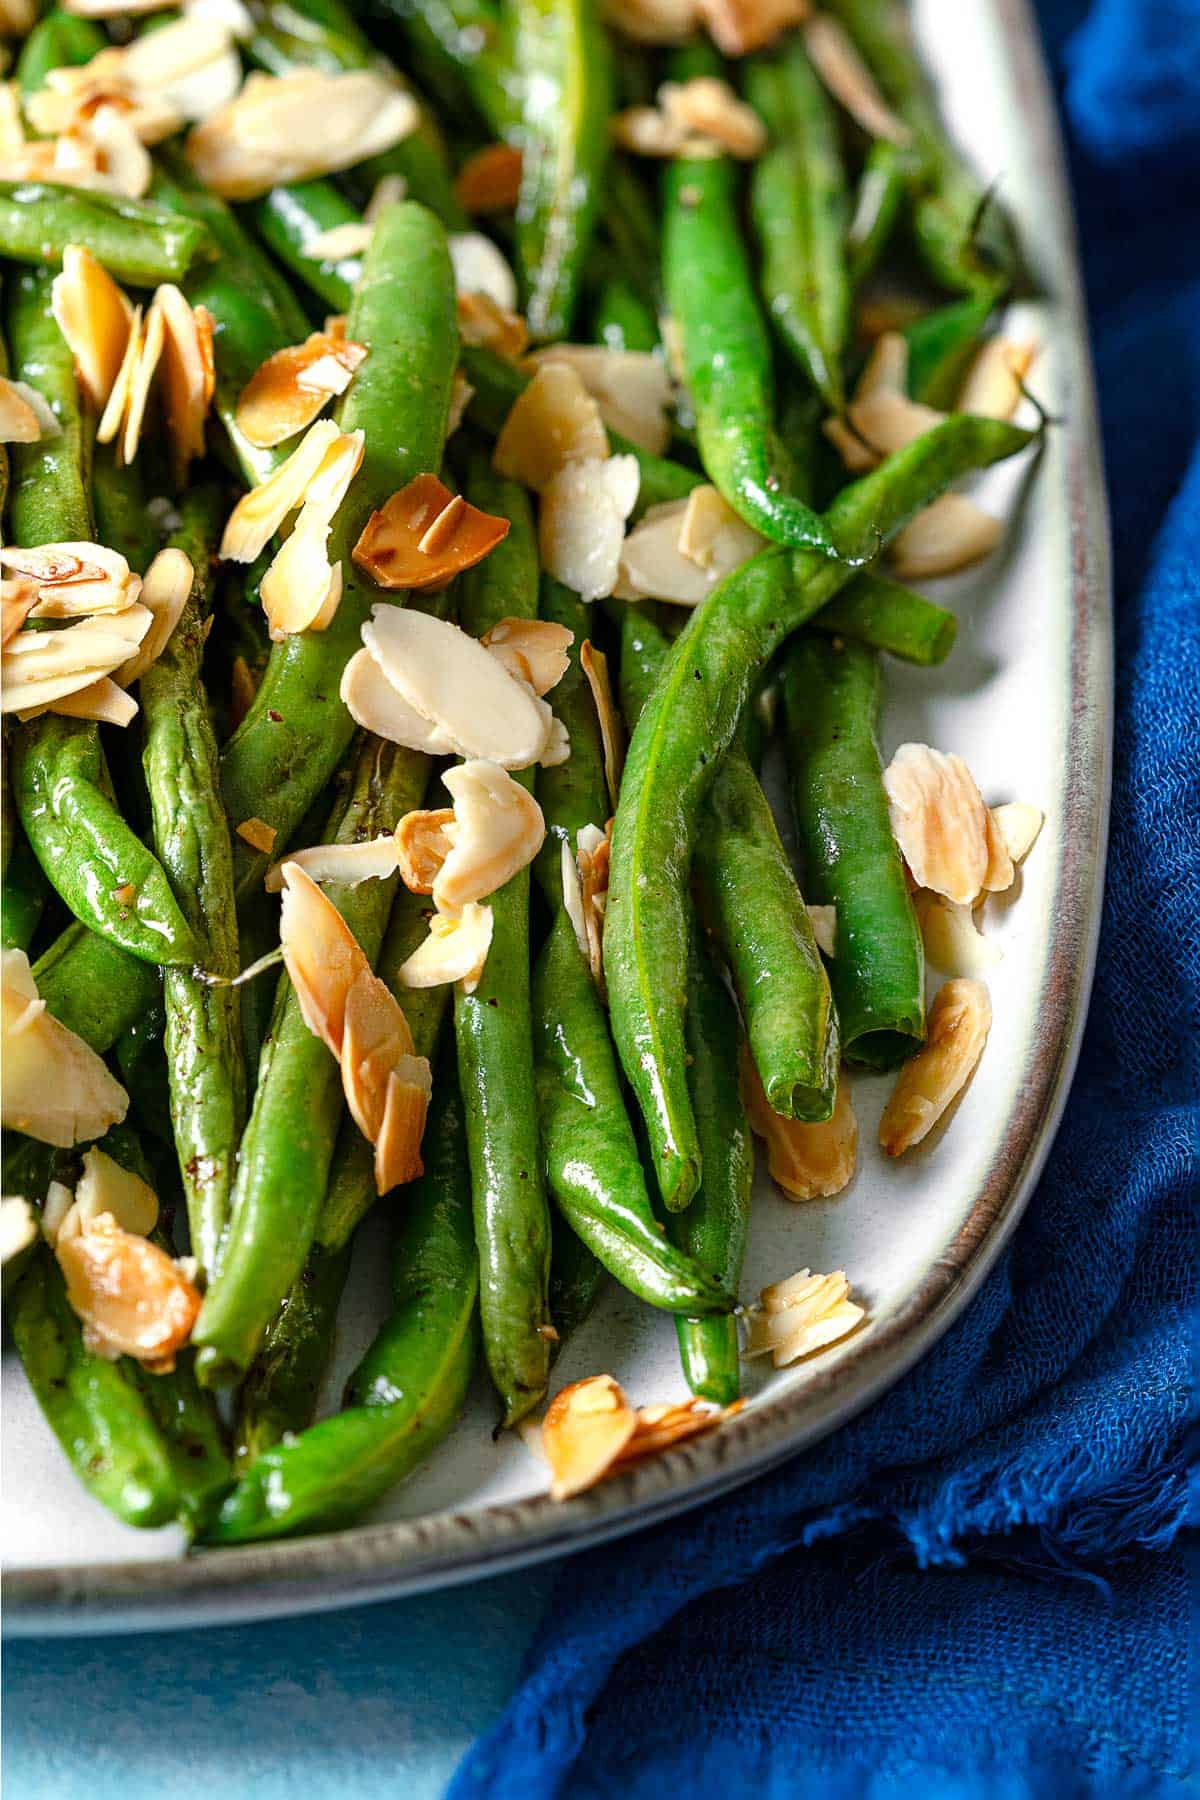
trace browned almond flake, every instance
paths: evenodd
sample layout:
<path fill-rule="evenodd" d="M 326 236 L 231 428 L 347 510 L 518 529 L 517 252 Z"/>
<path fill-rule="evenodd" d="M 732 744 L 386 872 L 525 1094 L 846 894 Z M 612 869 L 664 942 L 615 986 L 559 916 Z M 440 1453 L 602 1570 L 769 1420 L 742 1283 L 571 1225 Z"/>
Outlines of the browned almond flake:
<path fill-rule="evenodd" d="M 542 1445 L 551 1473 L 551 1496 L 558 1501 L 593 1486 L 607 1473 L 636 1430 L 637 1417 L 619 1385 L 611 1376 L 599 1375 L 571 1384 L 559 1391 L 549 1405 L 542 1425 Z"/>
<path fill-rule="evenodd" d="M 397 825 L 395 835 L 400 877 L 412 893 L 432 894 L 435 881 L 453 846 L 453 841 L 446 828 L 454 825 L 454 812 L 450 807 L 432 810 L 414 810 L 403 816 Z"/>
<path fill-rule="evenodd" d="M 769 1174 L 792 1200 L 805 1200 L 831 1196 L 844 1190 L 855 1172 L 858 1137 L 858 1128 L 851 1102 L 849 1084 L 843 1072 L 839 1080 L 833 1112 L 829 1120 L 813 1123 L 786 1118 L 776 1113 L 770 1106 L 748 1047 L 743 1045 L 741 1064 L 741 1093 L 751 1130 L 767 1144 Z"/>
<path fill-rule="evenodd" d="M 374 1176 L 377 1193 L 382 1196 L 398 1186 L 417 1178 L 424 1171 L 420 1150 L 427 1115 L 429 1095 L 428 1088 L 406 1080 L 393 1070 L 388 1076 L 384 1113 L 375 1147 Z"/>
<path fill-rule="evenodd" d="M 112 1361 L 124 1354 L 135 1358 L 154 1374 L 172 1371 L 176 1353 L 187 1341 L 200 1308 L 201 1296 L 181 1266 L 145 1237 L 121 1229 L 110 1214 L 102 1214 L 80 1232 L 60 1241 L 55 1252 L 65 1280 L 68 1302 L 83 1324 L 85 1348 Z"/>
<path fill-rule="evenodd" d="M 112 891 L 112 897 L 120 906 L 125 907 L 132 905 L 136 897 L 136 889 L 132 883 L 125 883 Z"/>
<path fill-rule="evenodd" d="M 506 618 L 497 622 L 480 641 L 510 673 L 527 683 L 540 698 L 553 689 L 566 673 L 569 663 L 568 653 L 575 635 L 567 628 L 550 621 L 513 618 Z"/>
<path fill-rule="evenodd" d="M 406 1016 L 385 983 L 365 966 L 353 981 L 346 995 L 342 1046 L 340 1059 L 344 1091 L 351 1114 L 363 1135 L 374 1143 L 383 1124 L 388 1077 L 402 1056 L 412 1057 L 415 1049 Z"/>
<path fill-rule="evenodd" d="M 589 640 L 585 640 L 581 647 L 580 664 L 595 702 L 601 729 L 606 780 L 613 809 L 617 805 L 625 750 L 624 727 L 613 693 L 607 658 L 604 653 L 596 650 Z"/>
<path fill-rule="evenodd" d="M 912 142 L 912 132 L 886 103 L 871 73 L 841 22 L 820 11 L 808 20 L 804 29 L 805 46 L 813 65 L 827 89 L 869 136 L 905 147 Z"/>
<path fill-rule="evenodd" d="M 916 884 L 963 905 L 974 904 L 982 890 L 989 865 L 989 815 L 976 781 L 961 758 L 912 742 L 900 744 L 883 774 L 892 832 Z"/>
<path fill-rule="evenodd" d="M 233 661 L 231 669 L 231 695 L 230 718 L 231 730 L 236 729 L 251 707 L 257 692 L 257 682 L 245 657 L 238 654 Z"/>
<path fill-rule="evenodd" d="M 460 205 L 469 214 L 483 214 L 509 212 L 515 209 L 519 198 L 522 173 L 522 155 L 519 149 L 509 144 L 497 142 L 483 147 L 464 162 L 455 180 L 455 193 Z"/>
<path fill-rule="evenodd" d="M 587 958 L 590 970 L 602 998 L 606 997 L 603 967 L 603 933 L 608 894 L 613 822 L 611 817 L 603 833 L 591 825 L 578 832 L 576 860 L 579 877 L 579 896 Z"/>
<path fill-rule="evenodd" d="M 251 817 L 236 825 L 236 833 L 253 848 L 267 855 L 273 850 L 278 830 L 259 818 Z"/>
<path fill-rule="evenodd" d="M 800 23 L 810 15 L 808 0 L 698 0 L 699 15 L 717 46 L 726 56 L 739 57 L 768 45 L 784 31 Z"/>
<path fill-rule="evenodd" d="M 280 920 L 280 941 L 286 968 L 308 1029 L 322 1039 L 340 1063 L 344 1032 L 347 997 L 356 979 L 370 967 L 361 946 L 331 901 L 296 862 L 282 864 L 283 892 Z"/>
<path fill-rule="evenodd" d="M 721 1410 L 697 1398 L 673 1407 L 639 1408 L 635 1433 L 615 1460 L 614 1468 L 621 1468 L 667 1449 L 687 1439 L 711 1431 L 726 1419 L 735 1415 L 745 1406 L 745 1400 L 740 1398 Z"/>
<path fill-rule="evenodd" d="M 353 560 L 380 586 L 387 589 L 428 589 L 442 586 L 455 575 L 483 560 L 509 534 L 509 520 L 484 513 L 460 496 L 453 496 L 435 474 L 422 474 L 392 496 L 381 509 L 373 512 L 352 551 Z M 442 521 L 445 514 L 451 515 L 443 529 Z"/>
<path fill-rule="evenodd" d="M 461 341 L 467 346 L 485 348 L 506 360 L 515 362 L 524 354 L 529 342 L 528 328 L 523 316 L 503 308 L 488 294 L 477 291 L 458 294 L 457 315 Z"/>
<path fill-rule="evenodd" d="M 957 978 L 945 982 L 936 994 L 928 1014 L 926 1043 L 903 1065 L 880 1122 L 879 1140 L 887 1155 L 897 1156 L 918 1144 L 929 1133 L 970 1078 L 981 1057 L 991 1025 L 992 1009 L 987 989 L 977 980 Z"/>
<path fill-rule="evenodd" d="M 683 83 L 666 82 L 659 90 L 659 105 L 669 125 L 677 126 L 685 138 L 693 134 L 712 141 L 735 157 L 748 160 L 760 155 L 767 145 L 767 134 L 761 119 L 734 91 L 726 81 L 715 77 L 699 77 Z"/>
<path fill-rule="evenodd" d="M 21 629 L 39 597 L 38 583 L 27 576 L 19 575 L 0 584 L 0 646 L 7 645 Z"/>
<path fill-rule="evenodd" d="M 274 447 L 309 426 L 333 397 L 342 393 L 367 354 L 367 346 L 322 332 L 311 334 L 302 344 L 286 347 L 266 359 L 239 395 L 236 424 L 248 441 L 260 447 Z"/>

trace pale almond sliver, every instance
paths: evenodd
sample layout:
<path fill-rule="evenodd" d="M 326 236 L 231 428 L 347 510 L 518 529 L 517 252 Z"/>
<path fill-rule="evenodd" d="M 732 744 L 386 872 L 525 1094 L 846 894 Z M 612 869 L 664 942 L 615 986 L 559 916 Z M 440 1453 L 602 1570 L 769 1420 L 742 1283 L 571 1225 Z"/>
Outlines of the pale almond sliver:
<path fill-rule="evenodd" d="M 912 142 L 912 132 L 887 104 L 872 75 L 841 22 L 824 12 L 816 14 L 806 22 L 803 32 L 808 55 L 827 89 L 869 136 L 905 147 Z"/>
<path fill-rule="evenodd" d="M 195 572 L 188 556 L 177 547 L 168 547 L 158 553 L 147 571 L 141 587 L 140 604 L 152 614 L 152 621 L 135 654 L 114 672 L 114 679 L 125 688 L 139 678 L 160 656 L 179 622 L 192 590 Z"/>
<path fill-rule="evenodd" d="M 85 246 L 66 245 L 63 252 L 62 271 L 51 283 L 51 304 L 54 317 L 75 358 L 80 384 L 90 404 L 97 409 L 105 407 L 123 362 L 134 316 L 133 308 L 114 280 Z"/>
<path fill-rule="evenodd" d="M 596 399 L 603 423 L 649 453 L 664 454 L 670 439 L 671 378 L 663 359 L 651 353 L 628 351 L 605 346 L 559 343 L 533 353 L 526 365 L 536 369 L 551 363 L 562 363 L 575 369 L 588 393 Z"/>
<path fill-rule="evenodd" d="M 383 1196 L 396 1187 L 417 1178 L 424 1170 L 420 1152 L 431 1088 L 428 1062 L 423 1058 L 402 1058 L 403 1068 L 388 1073 L 384 1112 L 375 1148 L 374 1177 L 377 1195 Z M 406 1071 L 415 1078 L 406 1079 Z"/>
<path fill-rule="evenodd" d="M 52 703 L 47 710 L 65 716 L 81 718 L 124 728 L 130 724 L 139 711 L 138 703 L 110 677 L 102 677 L 86 687 L 64 696 Z"/>
<path fill-rule="evenodd" d="M 577 371 L 567 363 L 553 361 L 542 366 L 511 408 L 496 442 L 492 463 L 499 473 L 541 492 L 567 464 L 602 459 L 608 456 L 608 440 L 597 401 L 587 391 Z"/>
<path fill-rule="evenodd" d="M 1034 845 L 1045 821 L 1045 815 L 1041 810 L 1027 803 L 1009 802 L 991 809 L 991 816 L 1012 862 L 1017 865 L 1022 862 Z"/>
<path fill-rule="evenodd" d="M 3 650 L 3 689 L 0 705 L 4 712 L 23 712 L 45 705 L 86 687 L 121 665 L 149 630 L 154 616 L 145 608 L 136 605 L 110 616 L 84 618 L 60 631 L 20 631 Z"/>
<path fill-rule="evenodd" d="M 298 509 L 328 454 L 339 438 L 337 426 L 330 420 L 317 420 L 296 448 L 266 481 L 250 491 L 239 500 L 226 524 L 220 548 L 221 558 L 246 563 L 253 562 L 280 528 L 289 514 Z"/>
<path fill-rule="evenodd" d="M 505 257 L 496 244 L 482 232 L 450 233 L 447 241 L 458 295 L 485 294 L 502 312 L 513 313 L 517 305 L 517 286 L 515 277 Z"/>
<path fill-rule="evenodd" d="M 136 458 L 151 390 L 165 344 L 165 326 L 162 307 L 156 299 L 150 306 L 141 329 L 136 358 L 129 379 L 128 394 L 119 445 L 120 458 L 126 464 L 132 463 Z"/>
<path fill-rule="evenodd" d="M 784 1118 L 771 1108 L 750 1053 L 744 1047 L 741 1066 L 741 1091 L 748 1122 L 767 1147 L 769 1172 L 781 1189 L 793 1200 L 806 1200 L 831 1196 L 842 1191 L 854 1176 L 857 1154 L 858 1128 L 845 1075 L 840 1077 L 831 1119 L 813 1123 Z"/>
<path fill-rule="evenodd" d="M 966 496 L 952 492 L 945 494 L 921 511 L 892 541 L 888 552 L 892 571 L 901 581 L 914 581 L 955 573 L 989 556 L 1003 536 L 1003 525 Z"/>
<path fill-rule="evenodd" d="M 75 1189 L 75 1199 L 81 1225 L 85 1230 L 103 1214 L 109 1214 L 121 1229 L 134 1235 L 149 1236 L 158 1222 L 159 1206 L 155 1192 L 141 1177 L 126 1169 L 94 1145 L 83 1156 L 81 1173 Z"/>
<path fill-rule="evenodd" d="M 340 1062 L 347 996 L 356 978 L 370 966 L 356 938 L 331 902 L 298 864 L 288 861 L 282 865 L 283 893 L 280 923 L 280 940 L 286 968 L 308 1029 L 321 1038 Z"/>
<path fill-rule="evenodd" d="M 551 621 L 516 618 L 506 618 L 497 622 L 480 641 L 512 675 L 528 683 L 539 697 L 553 689 L 566 673 L 569 666 L 569 652 L 575 636 L 569 629 Z"/>
<path fill-rule="evenodd" d="M 545 839 L 545 826 L 541 808 L 531 792 L 496 764 L 474 759 L 447 770 L 442 780 L 453 800 L 454 829 L 452 845 L 433 882 L 432 893 L 437 911 L 457 916 L 469 904 L 490 896 L 533 860 Z"/>
<path fill-rule="evenodd" d="M 971 905 L 978 899 L 988 867 L 988 814 L 976 782 L 961 757 L 909 742 L 899 746 L 883 775 L 892 832 L 916 883 L 962 905 Z"/>
<path fill-rule="evenodd" d="M 991 1025 L 992 1011 L 988 991 L 979 981 L 956 978 L 945 982 L 934 998 L 928 1017 L 926 1043 L 903 1065 L 880 1122 L 879 1141 L 886 1154 L 897 1157 L 924 1139 L 970 1078 L 981 1057 Z"/>
<path fill-rule="evenodd" d="M 392 833 L 353 844 L 329 843 L 290 851 L 287 859 L 299 867 L 318 885 L 356 886 L 369 879 L 386 879 L 397 871 L 398 863 L 396 840 Z M 267 872 L 264 884 L 267 892 L 278 893 L 283 889 L 282 864 L 274 864 Z"/>
<path fill-rule="evenodd" d="M 421 988 L 461 982 L 466 993 L 474 992 L 482 973 L 490 947 L 494 921 L 492 908 L 486 904 L 468 903 L 457 918 L 434 914 L 430 921 L 429 935 L 410 956 L 399 971 L 399 985 L 410 988 Z"/>
<path fill-rule="evenodd" d="M 364 965 L 347 990 L 343 1018 L 343 1035 L 340 1061 L 343 1087 L 351 1115 L 362 1134 L 373 1144 L 377 1139 L 384 1119 L 389 1074 L 395 1070 L 402 1056 L 413 1060 L 413 1041 L 406 1017 L 385 983 Z"/>
<path fill-rule="evenodd" d="M 125 1119 L 129 1096 L 112 1075 L 101 1057 L 75 1034 L 48 1013 L 40 999 L 27 956 L 18 949 L 0 952 L 0 1029 L 3 1053 L 3 1081 L 0 1087 L 0 1116 L 4 1126 L 63 1149 L 101 1137 L 111 1126 Z"/>
<path fill-rule="evenodd" d="M 619 455 L 600 460 L 569 461 L 543 489 L 539 514 L 539 548 L 545 569 L 587 601 L 612 595 L 618 578 L 626 522 L 636 502 L 641 476 L 633 455 Z"/>

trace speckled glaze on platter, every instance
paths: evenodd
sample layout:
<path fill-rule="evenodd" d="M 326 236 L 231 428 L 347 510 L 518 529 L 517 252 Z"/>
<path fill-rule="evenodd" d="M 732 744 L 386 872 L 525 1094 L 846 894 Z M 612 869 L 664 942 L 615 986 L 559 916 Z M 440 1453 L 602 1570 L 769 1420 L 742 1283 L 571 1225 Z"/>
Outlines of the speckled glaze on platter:
<path fill-rule="evenodd" d="M 1013 897 L 991 903 L 989 929 L 1005 952 L 991 985 L 996 1018 L 984 1063 L 948 1123 L 915 1155 L 888 1169 L 871 1146 L 887 1083 L 861 1080 L 854 1089 L 866 1153 L 852 1188 L 836 1200 L 794 1207 L 762 1181 L 743 1292 L 804 1265 L 845 1268 L 870 1311 L 867 1326 L 809 1366 L 767 1375 L 751 1364 L 750 1405 L 724 1427 L 559 1506 L 543 1497 L 544 1472 L 515 1437 L 492 1443 L 492 1405 L 481 1381 L 451 1439 L 367 1524 L 341 1533 L 187 1557 L 172 1532 L 135 1533 L 110 1520 L 77 1487 L 7 1353 L 4 1374 L 3 1525 L 6 1630 L 27 1634 L 164 1628 L 330 1608 L 475 1578 L 643 1527 L 734 1487 L 816 1441 L 878 1397 L 933 1343 L 970 1299 L 1016 1223 L 1049 1148 L 1077 1051 L 1087 1000 L 1101 900 L 1108 785 L 1111 675 L 1107 519 L 1073 230 L 1054 109 L 1027 0 L 917 0 L 916 24 L 954 126 L 982 169 L 997 172 L 1020 228 L 1038 298 L 1013 307 L 1011 325 L 1044 345 L 1033 384 L 1059 422 L 1039 458 L 988 474 L 978 496 L 1010 520 L 1004 548 L 977 574 L 936 585 L 961 614 L 960 644 L 939 672 L 889 669 L 884 749 L 912 737 L 962 752 L 991 800 L 1025 799 L 1045 808 L 1048 822 Z M 555 1382 L 610 1368 L 640 1403 L 682 1395 L 671 1324 L 613 1288 L 560 1361 Z M 381 1281 L 380 1236 L 369 1227 L 362 1240 L 331 1396 L 368 1336 Z"/>

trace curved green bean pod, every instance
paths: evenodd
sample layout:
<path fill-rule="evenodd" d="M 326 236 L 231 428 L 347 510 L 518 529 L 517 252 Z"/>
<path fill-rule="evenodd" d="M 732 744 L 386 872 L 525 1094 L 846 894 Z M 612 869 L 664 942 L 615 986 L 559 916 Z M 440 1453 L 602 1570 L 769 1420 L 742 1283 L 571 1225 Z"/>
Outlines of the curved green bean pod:
<path fill-rule="evenodd" d="M 321 178 L 274 188 L 247 208 L 259 235 L 274 255 L 320 299 L 340 312 L 348 311 L 362 268 L 362 256 L 320 257 L 310 254 L 310 245 L 326 231 L 362 218 L 333 181 Z"/>
<path fill-rule="evenodd" d="M 957 637 L 957 620 L 954 614 L 897 583 L 870 570 L 858 575 L 853 582 L 812 618 L 812 628 L 826 633 L 847 637 L 920 666 L 933 666 L 946 660 Z"/>
<path fill-rule="evenodd" d="M 524 868 L 489 898 L 494 929 L 486 963 L 474 993 L 455 988 L 455 1021 L 460 1085 L 464 1096 L 480 1274 L 480 1311 L 485 1354 L 503 1409 L 503 1425 L 513 1425 L 538 1402 L 547 1385 L 552 1337 L 548 1301 L 551 1220 L 544 1185 L 534 1082 L 529 963 L 529 870 Z M 471 490 L 476 503 L 511 520 L 510 533 L 489 557 L 461 580 L 460 623 L 478 638 L 504 617 L 536 617 L 538 581 L 534 527 L 529 497 L 519 484 L 499 479 L 483 461 L 472 466 Z M 531 770 L 514 778 L 532 786 Z"/>
<path fill-rule="evenodd" d="M 383 9 L 398 22 L 419 65 L 437 75 L 439 87 L 449 96 L 466 94 L 485 121 L 499 134 L 507 132 L 517 110 L 509 64 L 503 49 L 503 32 L 498 8 L 487 0 L 383 0 Z"/>
<path fill-rule="evenodd" d="M 592 316 L 592 334 L 597 342 L 613 349 L 637 352 L 652 352 L 658 348 L 660 341 L 658 322 L 654 312 L 629 280 L 622 275 L 613 274 L 602 286 Z"/>
<path fill-rule="evenodd" d="M 8 342 L 13 363 L 22 379 L 38 390 L 52 409 L 60 428 L 58 435 L 42 437 L 36 443 L 10 445 L 9 525 L 12 541 L 26 547 L 54 541 L 91 540 L 92 516 L 89 482 L 93 432 L 90 423 L 85 426 L 71 353 L 53 315 L 51 290 L 54 273 L 50 268 L 18 269 L 6 286 Z"/>
<path fill-rule="evenodd" d="M 40 920 L 48 890 L 44 876 L 16 816 L 12 798 L 8 769 L 3 774 L 3 876 L 0 882 L 0 941 L 4 949 L 28 949 Z"/>
<path fill-rule="evenodd" d="M 461 1411 L 478 1351 L 479 1270 L 472 1224 L 472 1191 L 465 1146 L 465 1124 L 451 1057 L 446 1056 L 438 1069 L 428 1130 L 425 1174 L 406 1194 L 394 1249 L 393 1310 L 350 1382 L 348 1409 L 267 1450 L 246 1470 L 211 1531 L 209 1542 L 228 1543 L 341 1526 L 379 1499 L 443 1440 Z"/>
<path fill-rule="evenodd" d="M 530 332 L 536 340 L 569 336 L 576 308 L 583 268 L 597 220 L 609 151 L 613 90 L 612 56 L 607 34 L 590 0 L 513 0 L 513 65 L 520 73 L 521 113 L 518 134 L 524 163 L 517 215 L 517 247 Z"/>
<path fill-rule="evenodd" d="M 552 1220 L 552 1243 L 549 1288 L 550 1308 L 557 1339 L 551 1346 L 552 1361 L 590 1315 L 608 1278 L 608 1272 L 559 1211 Z"/>
<path fill-rule="evenodd" d="M 343 590 L 337 613 L 327 629 L 294 635 L 275 645 L 252 706 L 222 754 L 222 793 L 227 815 L 235 823 L 252 816 L 264 817 L 278 831 L 277 852 L 287 843 L 307 808 L 324 787 L 350 741 L 354 725 L 337 692 L 342 670 L 359 643 L 361 625 L 381 593 L 350 557 L 370 513 L 417 474 L 440 468 L 458 340 L 454 283 L 443 229 L 427 209 L 407 202 L 388 209 L 376 228 L 347 326 L 349 336 L 371 350 L 340 406 L 339 423 L 342 431 L 365 431 L 364 461 L 333 523 L 328 556 L 342 564 Z M 235 876 L 239 901 L 258 888 L 268 858 L 239 841 L 235 849 Z"/>
<path fill-rule="evenodd" d="M 0 181 L 0 254 L 18 262 L 52 266 L 56 272 L 68 244 L 86 244 L 94 255 L 119 281 L 145 287 L 182 279 L 198 257 L 212 255 L 212 247 L 201 224 L 180 218 L 148 202 L 48 183 Z"/>
<path fill-rule="evenodd" d="M 876 268 L 888 246 L 898 221 L 907 186 L 907 174 L 904 156 L 899 147 L 885 139 L 877 139 L 871 145 L 859 181 L 854 209 L 847 234 L 846 248 L 851 286 L 856 290 Z"/>
<path fill-rule="evenodd" d="M 754 1144 L 739 1092 L 738 1057 L 742 1034 L 735 1005 L 696 928 L 691 941 L 686 1035 L 689 1057 L 688 1079 L 702 1153 L 703 1173 L 700 1187 L 685 1211 L 669 1215 L 668 1228 L 672 1241 L 713 1276 L 731 1294 L 736 1294 L 746 1247 L 754 1169 Z M 728 1316 L 679 1318 L 675 1321 L 681 1360 L 687 1384 L 696 1395 L 726 1406 L 741 1393 L 737 1320 Z"/>
<path fill-rule="evenodd" d="M 903 331 L 908 347 L 908 385 L 911 396 L 927 405 L 944 410 L 951 408 L 998 299 L 998 291 L 994 286 L 921 316 Z"/>
<path fill-rule="evenodd" d="M 220 528 L 222 500 L 216 489 L 193 489 L 182 499 L 182 526 L 171 542 L 190 556 L 196 574 L 186 608 L 158 660 L 141 676 L 140 691 L 144 720 L 143 764 L 151 803 L 155 846 L 194 938 L 197 960 L 204 972 L 232 978 L 240 967 L 229 826 L 219 801 L 217 748 L 202 679 L 203 654 L 212 605 L 212 553 Z M 238 989 L 201 982 L 191 968 L 164 971 L 165 1037 L 174 1136 L 187 1203 L 192 1252 L 204 1271 L 212 1269 L 226 1221 L 246 1103 Z"/>
<path fill-rule="evenodd" d="M 837 938 L 831 973 L 847 1059 L 882 1069 L 897 1065 L 923 1041 L 925 1030 L 923 946 L 900 856 L 891 830 L 876 731 L 881 690 L 877 655 L 860 645 L 832 642 L 804 632 L 790 645 L 784 661 L 783 687 L 794 810 L 807 884 L 817 901 L 837 908 Z"/>
<path fill-rule="evenodd" d="M 112 943 L 76 920 L 53 942 L 33 966 L 33 975 L 48 1011 L 102 1055 L 153 1005 L 162 988 L 158 968 L 124 952 Z"/>
<path fill-rule="evenodd" d="M 693 615 L 647 704 L 629 747 L 615 825 L 605 935 L 605 962 L 613 1030 L 627 1075 L 644 1113 L 662 1193 L 670 1209 L 685 1207 L 700 1181 L 700 1150 L 686 1085 L 683 1022 L 686 1000 L 687 884 L 700 809 L 720 757 L 729 746 L 755 679 L 781 642 L 831 599 L 852 574 L 846 565 L 810 552 L 795 554 L 776 549 L 763 552 L 729 576 Z M 827 515 L 829 528 L 845 548 L 861 555 L 873 535 L 877 548 L 956 478 L 970 470 L 1014 453 L 1031 442 L 1032 433 L 994 421 L 956 416 L 935 428 L 842 492 Z"/>
<path fill-rule="evenodd" d="M 850 321 L 850 286 L 846 262 L 847 188 L 834 109 L 798 37 L 776 59 L 753 58 L 746 69 L 746 97 L 771 131 L 771 146 L 753 165 L 750 187 L 751 211 L 762 251 L 762 285 L 768 313 L 784 344 L 835 412 L 843 411 L 842 359 Z"/>

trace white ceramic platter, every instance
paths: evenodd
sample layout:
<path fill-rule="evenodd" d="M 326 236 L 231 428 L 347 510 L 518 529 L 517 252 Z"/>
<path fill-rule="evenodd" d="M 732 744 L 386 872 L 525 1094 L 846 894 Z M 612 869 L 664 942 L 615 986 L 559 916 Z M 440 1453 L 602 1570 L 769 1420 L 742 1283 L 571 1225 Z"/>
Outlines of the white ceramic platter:
<path fill-rule="evenodd" d="M 1047 824 L 1013 896 L 989 903 L 987 928 L 1005 954 L 991 985 L 995 1019 L 982 1066 L 946 1128 L 899 1165 L 886 1166 L 873 1141 L 887 1082 L 859 1078 L 853 1087 L 864 1149 L 852 1188 L 831 1202 L 794 1206 L 761 1181 L 742 1293 L 802 1267 L 846 1269 L 870 1312 L 867 1327 L 808 1366 L 777 1374 L 749 1364 L 750 1406 L 722 1429 L 558 1507 L 542 1497 L 545 1473 L 514 1434 L 493 1443 L 494 1404 L 482 1378 L 449 1441 L 366 1524 L 339 1534 L 186 1557 L 172 1532 L 140 1534 L 113 1521 L 78 1488 L 9 1354 L 4 1355 L 3 1546 L 7 1569 L 6 1626 L 24 1632 L 146 1628 L 331 1607 L 473 1577 L 597 1541 L 666 1516 L 743 1481 L 841 1424 L 902 1374 L 965 1305 L 1013 1226 L 1047 1151 L 1076 1053 L 1090 978 L 1102 883 L 1110 724 L 1110 655 L 1106 511 L 1072 227 L 1053 106 L 1027 0 L 917 0 L 917 27 L 959 138 L 1000 185 L 1017 221 L 1040 298 L 1013 307 L 1010 328 L 1043 344 L 1033 383 L 1058 423 L 1039 458 L 995 470 L 977 484 L 978 498 L 1010 521 L 1004 549 L 978 574 L 940 585 L 961 616 L 960 641 L 945 667 L 929 673 L 888 665 L 884 751 L 909 738 L 962 752 L 990 800 L 1023 799 L 1045 808 Z M 555 1385 L 601 1369 L 615 1372 L 638 1402 L 683 1397 L 671 1322 L 612 1288 L 557 1365 Z M 382 1239 L 376 1223 L 362 1233 L 330 1401 L 370 1335 L 382 1304 Z"/>

